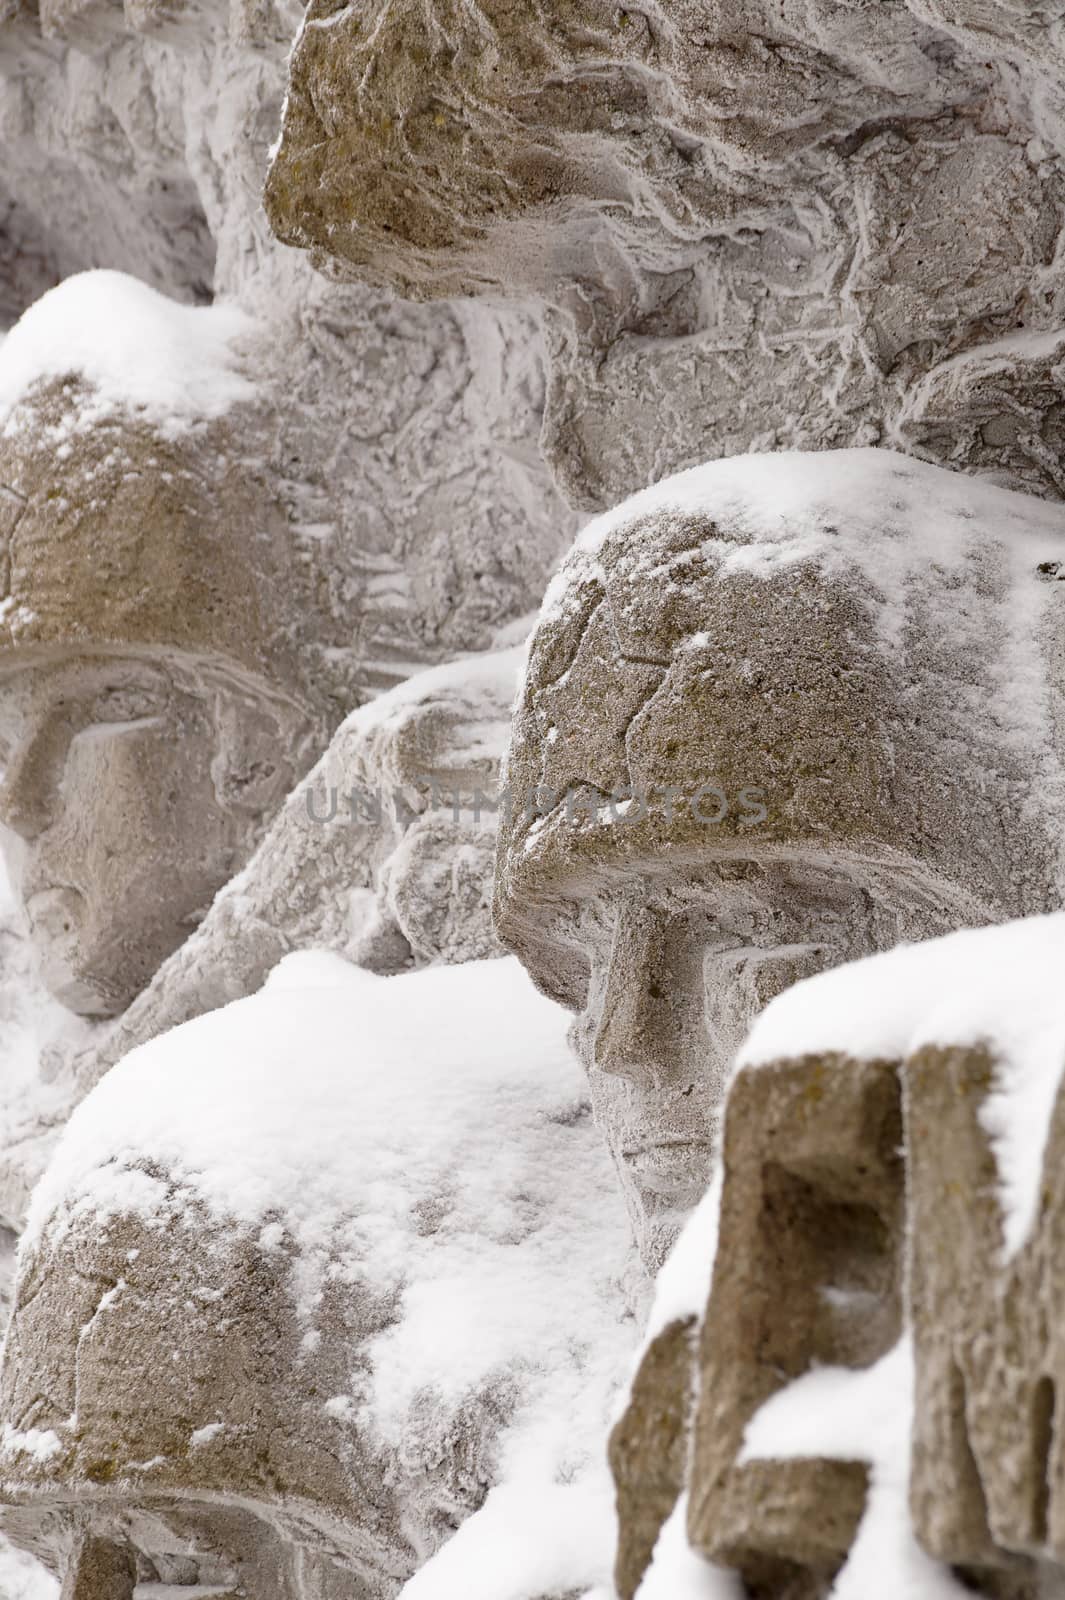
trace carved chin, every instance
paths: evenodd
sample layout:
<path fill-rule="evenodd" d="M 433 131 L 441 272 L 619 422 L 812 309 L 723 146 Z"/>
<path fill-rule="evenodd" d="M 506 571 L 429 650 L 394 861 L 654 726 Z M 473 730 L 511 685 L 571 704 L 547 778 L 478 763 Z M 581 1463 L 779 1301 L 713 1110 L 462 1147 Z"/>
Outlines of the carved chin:
<path fill-rule="evenodd" d="M 84 947 L 88 908 L 83 895 L 72 887 L 53 888 L 33 892 L 25 904 L 34 944 L 39 952 L 41 976 L 50 993 L 62 1004 L 76 1013 L 94 1016 L 111 1016 L 122 1010 L 126 997 L 112 995 L 91 974 Z"/>
<path fill-rule="evenodd" d="M 41 975 L 48 990 L 59 1002 L 70 1010 L 81 1015 L 103 1017 L 116 1015 L 124 1008 L 122 1000 L 109 997 L 73 966 L 64 953 L 47 949 L 42 952 Z"/>
<path fill-rule="evenodd" d="M 621 1157 L 623 1167 L 633 1187 L 650 1202 L 677 1208 L 693 1206 L 705 1191 L 709 1178 L 711 1147 L 707 1142 L 699 1140 L 678 1141 L 674 1140 L 648 1144 L 642 1148 L 622 1150 Z"/>

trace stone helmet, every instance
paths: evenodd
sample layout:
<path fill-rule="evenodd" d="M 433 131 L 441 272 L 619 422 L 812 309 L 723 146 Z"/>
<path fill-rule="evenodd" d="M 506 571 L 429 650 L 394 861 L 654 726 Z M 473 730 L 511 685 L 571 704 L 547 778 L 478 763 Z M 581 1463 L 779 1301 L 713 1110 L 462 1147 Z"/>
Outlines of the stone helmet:
<path fill-rule="evenodd" d="M 52 380 L 19 406 L 0 440 L 0 671 L 37 658 L 71 653 L 176 653 L 245 677 L 269 697 L 291 702 L 311 723 L 321 720 L 325 697 L 301 651 L 300 585 L 285 517 L 257 473 L 241 466 L 231 423 L 216 419 L 193 431 L 171 433 L 122 412 L 105 415 L 83 429 L 69 427 L 86 390 L 79 380 Z"/>
<path fill-rule="evenodd" d="M 356 626 L 327 611 L 328 575 L 307 560 L 270 476 L 272 413 L 237 367 L 227 339 L 249 320 L 227 309 L 181 307 L 119 273 L 89 273 L 67 281 L 28 311 L 0 353 L 0 835 L 48 988 L 73 1009 L 110 1015 L 130 1002 L 243 862 L 275 810 L 323 747 L 356 691 Z"/>
<path fill-rule="evenodd" d="M 589 524 L 548 591 L 534 635 L 513 723 L 496 878 L 496 924 L 542 988 L 577 1010 L 583 1006 L 589 968 L 576 913 L 597 887 L 670 865 L 796 861 L 845 873 L 872 897 L 929 906 L 929 928 L 1038 911 L 1061 902 L 1063 808 L 1061 606 L 1065 604 L 1065 530 L 1059 508 L 882 449 L 809 454 L 785 452 L 720 460 L 670 478 Z M 638 797 L 623 815 L 607 803 L 618 794 Z"/>

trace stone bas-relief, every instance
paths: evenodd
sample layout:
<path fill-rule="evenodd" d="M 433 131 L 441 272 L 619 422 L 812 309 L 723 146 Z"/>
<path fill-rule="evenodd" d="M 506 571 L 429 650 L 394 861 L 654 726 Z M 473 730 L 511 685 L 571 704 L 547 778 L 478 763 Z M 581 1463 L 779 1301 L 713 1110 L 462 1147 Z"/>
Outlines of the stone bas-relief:
<path fill-rule="evenodd" d="M 107 1036 L 79 1050 L 74 1068 L 84 1091 L 130 1050 L 183 1021 L 257 991 L 281 956 L 300 949 L 330 950 L 373 972 L 387 974 L 434 963 L 479 960 L 502 952 L 491 921 L 491 892 L 498 812 L 472 804 L 478 792 L 494 803 L 521 653 L 514 648 L 424 671 L 355 711 L 335 734 L 325 755 L 292 793 L 245 869 L 221 892 L 201 924 L 164 964 Z"/>
<path fill-rule="evenodd" d="M 891 1065 L 824 1056 L 815 1063 L 786 1064 L 739 1076 L 729 1096 L 722 1160 L 728 1179 L 722 1194 L 712 1292 L 698 1344 L 698 1366 L 704 1388 L 693 1422 L 689 1523 L 700 1528 L 699 1547 L 715 1563 L 738 1570 L 753 1590 L 796 1597 L 824 1592 L 847 1558 L 865 1507 L 869 1473 L 865 1461 L 744 1459 L 745 1427 L 770 1397 L 817 1365 L 862 1370 L 892 1350 L 902 1333 L 903 1164 L 900 1155 L 902 1128 L 896 1073 Z"/>
<path fill-rule="evenodd" d="M 158 669 L 152 662 L 74 655 L 61 662 L 21 667 L 26 683 L 5 695 L 7 763 L 0 808 L 3 825 L 17 837 L 11 859 L 47 988 L 70 1009 L 91 1015 L 115 1014 L 130 1003 L 203 914 L 220 886 L 232 875 L 294 774 L 275 757 L 291 717 L 260 715 L 256 738 L 245 717 L 255 698 L 250 688 L 186 668 Z M 247 790 L 241 784 L 259 766 L 263 778 Z"/>
<path fill-rule="evenodd" d="M 0 182 L 0 331 L 54 282 L 96 267 L 119 269 L 186 304 L 235 303 L 261 320 L 249 367 L 271 407 L 270 425 L 260 441 L 261 465 L 327 601 L 360 636 L 362 693 L 384 687 L 456 652 L 489 647 L 496 629 L 538 605 L 550 565 L 566 547 L 577 525 L 556 494 L 538 448 L 545 390 L 541 332 L 535 318 L 518 306 L 403 304 L 363 286 L 328 282 L 301 253 L 281 248 L 271 236 L 260 202 L 268 151 L 277 136 L 287 57 L 303 11 L 298 0 L 154 6 L 103 0 L 99 4 L 20 7 L 13 18 L 0 6 L 0 136 L 6 156 Z"/>
<path fill-rule="evenodd" d="M 309 9 L 292 56 L 280 143 L 267 180 L 266 206 L 277 235 L 331 269 L 417 296 L 510 294 L 540 304 L 548 334 L 550 373 L 543 446 L 557 480 L 575 505 L 597 510 L 685 465 L 746 450 L 904 443 L 916 453 L 1060 498 L 1061 403 L 1045 362 L 1060 335 L 1063 109 L 1054 8 L 939 4 L 918 0 L 857 7 L 832 0 L 762 0 L 739 8 L 663 0 L 644 6 L 465 7 L 442 0 L 348 8 L 317 0 Z"/>
<path fill-rule="evenodd" d="M 52 439 L 29 470 L 38 477 L 41 558 L 0 620 L 0 763 L 10 767 L 8 827 L 44 968 L 54 991 L 85 1012 L 73 1041 L 81 1095 L 125 1050 L 257 988 L 278 957 L 323 945 L 377 972 L 467 963 L 495 951 L 485 890 L 491 833 L 419 805 L 369 834 L 313 824 L 336 787 L 461 773 L 488 787 L 506 695 L 423 685 L 408 708 L 341 728 L 323 763 L 299 783 L 348 707 L 452 653 L 491 647 L 498 628 L 537 604 L 554 559 L 591 511 L 695 461 L 796 447 L 822 452 L 806 476 L 772 457 L 690 495 L 628 509 L 552 590 L 519 708 L 509 787 L 577 796 L 503 828 L 499 928 L 544 988 L 578 1013 L 574 1035 L 646 1266 L 656 1267 L 726 1144 L 731 1163 L 712 1349 L 697 1325 L 707 1298 L 660 1334 L 612 1448 L 623 1510 L 618 1592 L 632 1593 L 683 1488 L 697 1546 L 773 1597 L 819 1594 L 858 1556 L 875 1463 L 828 1456 L 739 1460 L 742 1434 L 801 1381 L 807 1357 L 875 1374 L 899 1320 L 897 1110 L 891 1068 L 840 1056 L 739 1078 L 723 1129 L 719 1103 L 734 1046 L 766 1002 L 797 979 L 860 954 L 964 924 L 1056 907 L 1061 899 L 1060 643 L 1058 507 L 985 495 L 976 477 L 1060 502 L 1062 478 L 1062 44 L 1051 4 L 757 0 L 745 7 L 0 1 L 0 329 L 42 290 L 86 267 L 115 266 L 187 302 L 236 301 L 260 320 L 244 355 L 260 396 L 255 422 L 217 419 L 195 441 L 114 420 L 87 440 Z M 514 1391 L 492 1381 L 461 1408 L 422 1402 L 406 1439 L 336 1441 L 360 1376 L 341 1369 L 340 1348 L 364 1350 L 379 1307 L 340 1275 L 323 1295 L 321 1357 L 311 1360 L 292 1287 L 320 1264 L 313 1243 L 238 1238 L 192 1200 L 172 1237 L 132 1211 L 49 1235 L 20 1284 L 8 1527 L 42 1551 L 76 1600 L 158 1587 L 349 1600 L 356 1572 L 392 1594 L 498 1481 L 499 1411 Z M 914 1523 L 928 1551 L 1009 1599 L 1053 1586 L 1054 1494 L 1040 1495 L 1039 1458 L 1054 1453 L 1051 1240 L 1006 1281 L 990 1250 L 991 1209 L 966 1233 L 965 1207 L 937 1190 L 932 1143 L 914 1156 L 926 1260 L 914 1264 L 918 1378 L 928 1405 Z M 138 483 L 169 483 L 176 521 L 262 527 L 303 629 L 291 658 L 244 613 L 219 635 L 201 595 L 130 637 L 114 622 L 170 582 L 146 543 L 121 572 L 64 565 L 69 502 L 133 508 Z M 931 1119 L 951 1130 L 950 1181 L 986 1194 L 987 1153 L 938 1079 L 927 1090 Z M 0 1152 L 0 1220 L 19 1223 L 41 1152 Z M 33 639 L 32 617 L 73 574 L 85 613 Z M 885 444 L 968 473 L 966 480 L 867 455 L 848 468 L 836 446 Z M 186 1193 L 171 1148 L 127 1175 L 131 1185 Z M 706 1362 L 698 1484 L 687 1467 L 692 1370 Z M 431 1192 L 408 1242 L 440 1241 L 451 1191 Z M 534 1600 L 583 1600 L 600 1578 L 543 1582 Z M 261 562 L 218 579 L 242 603 L 265 581 Z M 572 1241 L 614 1198 L 607 1181 L 570 1218 Z M 966 1107 L 983 1093 L 980 1061 L 949 1067 Z M 660 791 L 645 817 L 636 797 L 607 822 L 614 787 Z M 293 1139 L 307 1085 L 302 1049 L 292 1048 Z M 502 1158 L 517 1135 L 501 1113 L 487 1154 Z M 514 1197 L 514 1249 L 524 1248 L 528 1195 Z M 753 1288 L 748 1320 L 729 1321 L 737 1284 Z M 171 637 L 175 617 L 204 619 L 203 635 Z M 1008 1402 L 1028 1419 L 1008 1436 L 996 1419 Z M 348 1063 L 363 1020 L 353 1012 L 338 1059 Z M 939 1209 L 958 1262 L 939 1262 Z M 23 503 L 0 488 L 0 531 Z"/>
<path fill-rule="evenodd" d="M 648 1345 L 611 1448 L 621 1516 L 617 1587 L 628 1600 L 655 1566 L 654 1536 L 683 1492 L 690 1545 L 715 1566 L 740 1574 L 751 1593 L 802 1598 L 889 1592 L 1035 1600 L 1065 1592 L 1057 1402 L 1062 1376 L 1060 1281 L 1061 1194 L 1058 1179 L 1065 1033 L 1058 985 L 1065 921 L 1060 914 L 944 938 L 837 969 L 791 990 L 763 1013 L 739 1055 L 728 1098 L 718 1191 L 693 1220 L 683 1249 L 710 1254 L 712 1286 L 692 1315 L 668 1321 Z M 630 1444 L 656 1406 L 671 1422 L 636 1454 Z M 802 1411 L 802 1385 L 827 1369 L 836 1373 L 836 1395 L 825 1389 Z M 913 1380 L 876 1395 L 877 1375 L 910 1366 Z M 841 1439 L 840 1405 L 859 1421 Z"/>
<path fill-rule="evenodd" d="M 588 1070 L 594 1109 L 613 1151 L 644 1260 L 654 1268 L 707 1183 L 723 1075 L 754 1014 L 780 990 L 824 966 L 966 923 L 988 922 L 1057 905 L 1063 881 L 1057 827 L 1063 801 L 1059 597 L 1054 578 L 1065 536 L 1057 510 L 885 451 L 725 460 L 667 481 L 588 526 L 553 583 L 534 636 L 513 726 L 507 778 L 514 794 L 539 793 L 546 816 L 518 806 L 501 832 L 496 887 L 498 929 L 544 990 L 578 1012 L 573 1040 Z M 1012 685 L 1030 684 L 1021 728 Z M 758 794 L 764 817 L 739 801 Z"/>
<path fill-rule="evenodd" d="M 632 1351 L 616 1280 L 628 1247 L 624 1211 L 566 1042 L 566 1014 L 537 994 L 514 960 L 471 962 L 384 980 L 324 954 L 284 962 L 261 993 L 168 1033 L 116 1066 L 76 1112 L 30 1212 L 3 1361 L 0 1525 L 71 1582 L 78 1600 L 118 1600 L 100 1579 L 89 1580 L 86 1536 L 143 1583 L 181 1584 L 271 1600 L 390 1600 L 497 1484 L 513 1474 L 529 1495 L 597 1483 L 610 1399 Z M 502 1023 L 516 1029 L 513 1049 L 499 1050 Z"/>
<path fill-rule="evenodd" d="M 15 407 L 0 442 L 4 592 L 0 637 L 0 744 L 4 768 L 0 815 L 12 878 L 21 896 L 49 989 L 75 1012 L 110 1016 L 126 1007 L 205 912 L 214 895 L 246 858 L 274 811 L 319 751 L 344 703 L 344 655 L 338 652 L 333 680 L 317 670 L 311 643 L 317 618 L 285 524 L 264 482 L 244 463 L 254 450 L 254 419 L 209 421 L 175 436 L 120 409 L 85 423 L 93 392 L 81 383 L 50 380 Z"/>

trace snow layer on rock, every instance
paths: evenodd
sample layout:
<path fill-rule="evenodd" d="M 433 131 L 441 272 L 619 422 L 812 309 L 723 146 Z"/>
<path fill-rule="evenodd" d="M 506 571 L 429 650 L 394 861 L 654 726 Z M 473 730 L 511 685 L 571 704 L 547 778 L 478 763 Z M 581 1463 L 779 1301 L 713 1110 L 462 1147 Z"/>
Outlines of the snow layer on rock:
<path fill-rule="evenodd" d="M 608 535 L 645 517 L 696 516 L 720 523 L 737 545 L 725 569 L 765 572 L 813 558 L 850 567 L 856 561 L 880 587 L 898 587 L 933 560 L 949 568 L 958 566 L 973 542 L 972 522 L 993 526 L 1001 541 L 1020 540 L 1023 552 L 1030 555 L 1047 538 L 1060 540 L 1065 530 L 1062 508 L 966 474 L 949 472 L 887 449 L 860 448 L 823 451 L 782 451 L 748 454 L 713 460 L 661 480 L 586 524 L 573 548 L 594 556 Z"/>
<path fill-rule="evenodd" d="M 608 537 L 636 526 L 696 517 L 708 530 L 699 552 L 720 582 L 743 574 L 771 580 L 785 570 L 812 565 L 851 589 L 857 602 L 867 607 L 886 659 L 906 661 L 916 629 L 933 632 L 984 662 L 990 692 L 982 691 L 979 712 L 1033 772 L 1033 805 L 1058 807 L 1064 779 L 1053 751 L 1053 718 L 1047 695 L 1049 633 L 1060 592 L 1053 578 L 1065 571 L 1065 512 L 1062 507 L 884 449 L 852 449 L 817 452 L 784 451 L 716 459 L 657 483 L 588 523 L 547 590 L 540 620 L 561 622 L 581 612 L 587 583 L 604 580 L 599 556 Z M 668 594 L 673 579 L 670 558 L 634 551 L 631 576 Z M 680 648 L 706 648 L 707 638 L 696 632 Z"/>
<path fill-rule="evenodd" d="M 26 1553 L 13 1548 L 0 1534 L 0 1595 L 3 1600 L 57 1600 L 60 1593 L 59 1583 L 39 1563 Z"/>
<path fill-rule="evenodd" d="M 1037 1215 L 1042 1164 L 1049 1122 L 1065 1068 L 1065 1018 L 1062 1014 L 1060 973 L 1065 965 L 1065 912 L 903 946 L 801 981 L 773 1000 L 759 1016 L 738 1055 L 733 1071 L 833 1050 L 860 1059 L 902 1060 L 924 1045 L 987 1045 L 995 1058 L 995 1084 L 981 1111 L 999 1167 L 1007 1252 L 1021 1248 Z M 908 1337 L 869 1369 L 816 1368 L 774 1395 L 748 1425 L 742 1459 L 823 1457 L 870 1462 L 872 1494 L 853 1549 L 832 1590 L 832 1600 L 896 1600 L 901 1593 L 919 1600 L 961 1600 L 964 1592 L 947 1569 L 928 1559 L 913 1537 L 907 1506 L 913 1383 L 913 1347 Z M 643 1347 L 674 1319 L 705 1313 L 716 1251 L 722 1172 L 719 1162 L 708 1192 L 687 1223 L 659 1275 Z M 688 1546 L 685 1533 L 686 1505 L 683 1496 L 662 1532 L 637 1600 L 734 1600 L 733 1577 L 707 1564 Z"/>
<path fill-rule="evenodd" d="M 19 1229 L 32 1187 L 44 1169 L 61 1125 L 68 1115 L 76 1092 L 68 1074 L 60 1073 L 47 1081 L 42 1075 L 42 1061 L 51 1051 L 87 1049 L 100 1031 L 99 1027 L 73 1015 L 46 993 L 37 976 L 33 952 L 0 855 L 0 1228 Z M 0 1281 L 0 1309 L 7 1305 L 7 1283 Z"/>
<path fill-rule="evenodd" d="M 488 652 L 468 654 L 416 673 L 351 712 L 342 726 L 346 730 L 357 730 L 364 733 L 376 728 L 388 728 L 400 722 L 408 709 L 437 695 L 444 699 L 450 695 L 474 698 L 481 694 L 496 698 L 512 698 L 525 652 L 523 642 Z M 500 736 L 492 745 L 490 754 L 498 758 L 506 742 L 510 725 L 499 723 L 492 726 L 503 730 Z M 520 626 L 527 631 L 527 619 L 523 618 Z"/>
<path fill-rule="evenodd" d="M 736 1070 L 832 1049 L 859 1059 L 901 1060 L 924 1045 L 987 1045 L 995 1059 L 995 1085 L 980 1111 L 983 1124 L 991 1139 L 1000 1177 L 1006 1254 L 1013 1255 L 1028 1237 L 1038 1212 L 1042 1162 L 1051 1115 L 1065 1067 L 1065 1014 L 1061 1002 L 1061 974 L 1065 966 L 1065 912 L 977 930 L 962 930 L 935 940 L 898 948 L 803 980 L 773 1000 L 756 1021 L 737 1058 Z"/>
<path fill-rule="evenodd" d="M 579 536 L 573 550 L 593 560 L 607 536 L 644 518 L 697 516 L 723 530 L 721 539 L 708 538 L 706 547 L 723 578 L 738 571 L 767 576 L 785 567 L 815 560 L 827 573 L 863 574 L 877 600 L 879 623 L 889 647 L 902 639 L 915 585 L 925 593 L 929 571 L 962 573 L 983 549 L 995 544 L 1008 551 L 1016 584 L 1010 587 L 1010 604 L 1023 597 L 1034 626 L 1048 594 L 1039 564 L 1064 558 L 1065 518 L 1062 507 L 910 459 L 890 450 L 852 449 L 817 452 L 784 451 L 714 460 L 662 480 L 591 521 Z M 1041 699 L 1042 676 L 1034 648 L 1028 660 L 1018 654 L 1001 669 L 1002 709 L 1029 727 Z M 564 567 L 548 588 L 543 614 L 563 604 L 573 581 Z M 968 626 L 966 617 L 956 609 L 944 615 L 944 626 L 955 632 Z"/>
<path fill-rule="evenodd" d="M 569 1593 L 590 1581 L 604 1597 L 614 1595 L 608 1586 L 616 1536 L 612 1483 L 604 1465 L 571 1484 L 517 1482 L 494 1488 L 483 1505 L 425 1567 L 404 1586 L 399 1600 L 502 1600 L 542 1600 L 542 1596 Z"/>
<path fill-rule="evenodd" d="M 12 411 L 38 381 L 74 375 L 83 379 L 94 391 L 79 415 L 83 423 L 122 407 L 138 414 L 170 436 L 197 420 L 215 418 L 255 393 L 254 384 L 238 371 L 231 342 L 254 329 L 252 318 L 233 306 L 192 307 L 177 303 L 126 273 L 94 269 L 66 279 L 34 303 L 8 333 L 0 353 L 0 427 L 9 421 Z"/>
<path fill-rule="evenodd" d="M 442 1589 L 427 1574 L 417 1596 L 447 1593 L 448 1576 L 469 1557 L 473 1573 L 509 1542 L 552 1543 L 540 1555 L 571 1589 L 607 1578 L 613 1549 L 609 1485 L 601 1452 L 613 1396 L 631 1357 L 634 1332 L 617 1285 L 630 1240 L 611 1164 L 589 1114 L 584 1080 L 565 1042 L 570 1015 L 538 993 L 515 959 L 474 962 L 381 978 L 329 954 L 304 952 L 284 959 L 261 992 L 162 1035 L 122 1059 L 74 1114 L 32 1204 L 23 1249 L 72 1225 L 132 1212 L 150 1219 L 196 1205 L 272 1249 L 287 1236 L 300 1258 L 292 1293 L 312 1332 L 318 1292 L 328 1276 L 400 1296 L 401 1315 L 361 1349 L 371 1369 L 367 1399 L 334 1395 L 328 1405 L 392 1449 L 409 1452 L 419 1403 L 430 1391 L 439 1417 L 507 1373 L 519 1397 L 498 1451 L 500 1496 L 443 1563 Z"/>
<path fill-rule="evenodd" d="M 743 1586 L 736 1574 L 707 1562 L 688 1544 L 686 1532 L 689 1494 L 683 1493 L 659 1534 L 650 1564 L 637 1592 L 636 1600 L 742 1600 Z"/>
<path fill-rule="evenodd" d="M 673 1322 L 690 1317 L 701 1317 L 708 1301 L 717 1246 L 723 1173 L 718 1163 L 707 1192 L 680 1232 L 656 1278 L 654 1296 L 644 1335 L 641 1356 L 651 1342 Z"/>
<path fill-rule="evenodd" d="M 921 1550 L 912 1532 L 907 1503 L 914 1390 L 914 1366 L 911 1340 L 907 1336 L 870 1368 L 857 1370 L 829 1367 L 812 1370 L 778 1392 L 755 1414 L 747 1428 L 741 1460 L 824 1458 L 870 1463 L 870 1487 L 866 1510 L 849 1555 L 831 1590 L 831 1600 L 895 1600 L 904 1595 L 917 1600 L 961 1600 L 970 1592 Z"/>

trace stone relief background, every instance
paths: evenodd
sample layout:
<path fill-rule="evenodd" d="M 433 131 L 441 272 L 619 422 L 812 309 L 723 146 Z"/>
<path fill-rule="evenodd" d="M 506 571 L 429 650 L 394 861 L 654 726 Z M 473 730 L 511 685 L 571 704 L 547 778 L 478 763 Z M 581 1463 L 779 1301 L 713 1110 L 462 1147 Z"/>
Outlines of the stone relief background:
<path fill-rule="evenodd" d="M 1008 1033 L 1015 995 L 988 979 L 990 1058 L 957 1026 L 863 1056 L 841 1021 L 831 972 L 813 980 L 824 1025 L 803 1057 L 795 981 L 899 943 L 1061 906 L 1063 477 L 1065 27 L 1054 0 L 648 0 L 647 4 L 343 0 L 0 0 L 0 824 L 0 1310 L 17 1307 L 0 1375 L 0 1600 L 133 1600 L 157 1592 L 311 1600 L 712 1600 L 1056 1595 L 1061 1585 L 1053 1138 L 1044 1206 L 1007 1266 L 995 1255 L 1005 1201 L 941 1223 L 940 1159 L 925 1122 L 948 1130 L 947 1184 L 992 1186 L 1014 1126 L 1037 1173 L 1056 1098 L 981 1122 L 998 1061 L 1049 1082 L 1062 1026 L 1047 1000 L 1043 1055 Z M 654 815 L 619 839 L 562 816 L 455 809 L 439 792 L 609 796 L 615 784 L 685 784 L 712 775 L 770 790 L 769 831 L 707 836 Z M 933 958 L 963 990 L 1016 959 L 1053 973 L 1054 917 L 979 957 Z M 913 1437 L 912 1516 L 881 1490 L 912 1447 L 908 1428 L 855 1444 L 847 1409 L 908 1413 L 926 1407 Z M 811 1359 L 853 1371 L 824 1402 L 823 1454 L 795 1447 Z M 784 1019 L 764 1076 L 731 1062 L 757 1014 Z M 317 1213 L 297 1182 L 251 1199 L 285 1165 L 288 1134 L 325 1197 Z M 922 1246 L 906 1261 L 897 1142 L 905 1138 Z M 197 1116 L 176 1089 L 186 1040 L 203 1040 Z M 453 1369 L 423 1359 L 428 1327 L 452 1340 Z M 907 1531 L 880 1566 L 870 1552 L 891 1518 Z M 396 1235 L 372 1234 L 389 1183 Z M 272 1034 L 317 1052 L 296 1071 Z M 337 1128 L 364 1152 L 349 1184 Z M 723 1144 L 731 1166 L 695 1211 Z M 639 490 L 709 462 L 687 487 Z M 802 1309 L 788 1330 L 772 1321 L 779 1296 Z M 1007 1374 L 996 1389 L 970 1324 Z"/>

